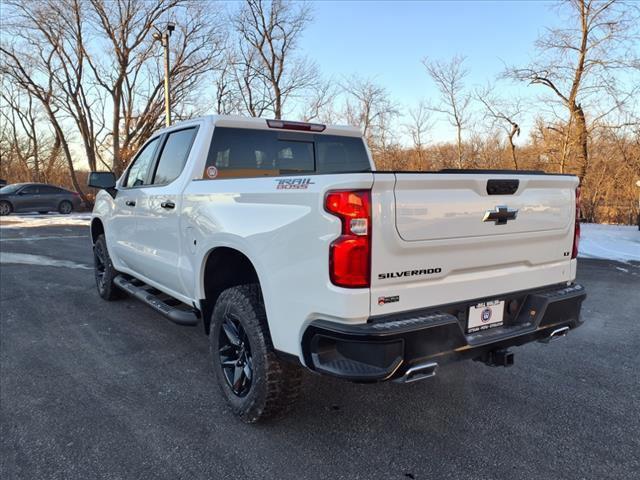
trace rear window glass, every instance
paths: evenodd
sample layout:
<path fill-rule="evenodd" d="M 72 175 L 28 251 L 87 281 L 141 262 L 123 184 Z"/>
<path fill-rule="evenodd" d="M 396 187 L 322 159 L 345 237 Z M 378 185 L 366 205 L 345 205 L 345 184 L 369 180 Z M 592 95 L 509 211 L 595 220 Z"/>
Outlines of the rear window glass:
<path fill-rule="evenodd" d="M 370 165 L 362 139 L 354 137 L 308 134 L 293 132 L 243 129 L 215 127 L 203 178 L 231 178 L 292 175 L 322 173 L 338 173 L 371 171 Z"/>

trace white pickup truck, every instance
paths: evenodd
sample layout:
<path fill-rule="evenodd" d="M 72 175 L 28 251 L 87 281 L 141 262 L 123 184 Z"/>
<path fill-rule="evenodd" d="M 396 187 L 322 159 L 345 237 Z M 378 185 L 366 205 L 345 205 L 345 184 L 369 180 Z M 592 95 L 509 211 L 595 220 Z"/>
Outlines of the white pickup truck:
<path fill-rule="evenodd" d="M 359 129 L 306 123 L 211 115 L 177 124 L 153 134 L 118 181 L 111 172 L 91 172 L 89 185 L 103 190 L 97 194 L 91 225 L 98 293 L 108 301 L 124 291 L 142 300 L 174 322 L 185 325 L 202 324 L 210 340 L 212 366 L 223 393 L 235 413 L 248 423 L 283 412 L 293 403 L 300 389 L 302 365 L 312 371 L 358 382 L 396 381 L 408 382 L 433 376 L 440 365 L 466 358 L 506 367 L 514 362 L 509 347 L 557 338 L 581 324 L 579 313 L 586 291 L 574 282 L 579 234 L 577 177 L 521 171 L 450 170 L 414 173 L 377 171 Z"/>

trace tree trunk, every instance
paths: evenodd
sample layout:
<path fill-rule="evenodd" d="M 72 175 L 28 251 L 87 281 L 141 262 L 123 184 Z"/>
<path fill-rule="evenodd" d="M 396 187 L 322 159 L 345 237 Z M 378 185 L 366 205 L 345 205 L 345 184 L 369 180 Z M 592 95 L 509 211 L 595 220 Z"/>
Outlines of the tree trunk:
<path fill-rule="evenodd" d="M 515 170 L 518 170 L 518 165 L 516 153 L 516 147 L 513 140 L 515 135 L 518 133 L 519 129 L 518 125 L 513 125 L 508 137 L 510 145 L 511 155 L 512 160 L 514 167 Z"/>
<path fill-rule="evenodd" d="M 275 96 L 275 103 L 274 107 L 275 119 L 281 119 L 282 117 L 282 98 L 280 89 L 278 84 L 277 84 L 274 80 L 273 85 Z"/>
<path fill-rule="evenodd" d="M 46 111 L 57 137 L 59 140 L 67 162 L 73 186 L 80 196 L 84 203 L 88 203 L 88 200 L 80 186 L 77 178 L 70 149 L 58 120 L 55 116 L 54 112 L 50 109 L 50 105 L 45 103 Z"/>
<path fill-rule="evenodd" d="M 113 106 L 112 128 L 113 148 L 113 156 L 112 169 L 116 176 L 120 175 L 124 169 L 124 167 L 121 163 L 120 153 L 120 132 L 121 100 L 122 78 L 119 78 L 114 87 L 112 94 Z"/>
<path fill-rule="evenodd" d="M 462 155 L 462 145 L 461 134 L 462 126 L 458 123 L 457 130 L 457 150 L 458 164 L 458 168 L 462 169 L 463 168 Z"/>
<path fill-rule="evenodd" d="M 589 164 L 588 149 L 588 134 L 585 115 L 581 106 L 577 105 L 575 108 L 575 113 L 578 145 L 580 153 L 581 161 L 578 175 L 581 183 L 583 182 L 587 172 Z"/>

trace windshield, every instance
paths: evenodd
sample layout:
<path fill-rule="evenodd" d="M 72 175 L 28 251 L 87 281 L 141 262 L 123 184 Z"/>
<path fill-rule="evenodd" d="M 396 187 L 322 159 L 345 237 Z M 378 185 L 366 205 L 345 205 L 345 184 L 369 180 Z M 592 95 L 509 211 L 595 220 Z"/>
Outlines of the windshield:
<path fill-rule="evenodd" d="M 23 185 L 21 184 L 11 184 L 13 185 L 8 185 L 1 188 L 0 189 L 0 194 L 9 194 L 14 193 Z"/>

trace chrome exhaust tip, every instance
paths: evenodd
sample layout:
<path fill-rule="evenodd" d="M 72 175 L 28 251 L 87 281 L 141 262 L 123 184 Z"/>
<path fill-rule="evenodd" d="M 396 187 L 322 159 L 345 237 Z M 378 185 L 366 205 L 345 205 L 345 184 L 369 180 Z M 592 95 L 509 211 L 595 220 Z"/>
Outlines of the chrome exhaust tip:
<path fill-rule="evenodd" d="M 403 376 L 395 380 L 396 382 L 401 383 L 410 383 L 435 376 L 438 365 L 436 362 L 431 362 L 427 363 L 413 366 L 408 369 Z"/>
<path fill-rule="evenodd" d="M 560 328 L 559 328 L 552 331 L 550 335 L 540 340 L 539 341 L 539 342 L 544 343 L 548 343 L 559 338 L 566 336 L 570 328 L 569 326 L 565 326 Z"/>

